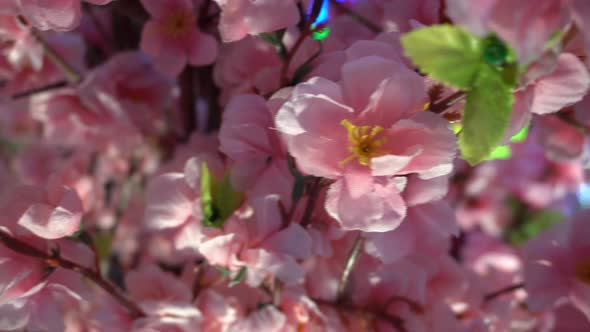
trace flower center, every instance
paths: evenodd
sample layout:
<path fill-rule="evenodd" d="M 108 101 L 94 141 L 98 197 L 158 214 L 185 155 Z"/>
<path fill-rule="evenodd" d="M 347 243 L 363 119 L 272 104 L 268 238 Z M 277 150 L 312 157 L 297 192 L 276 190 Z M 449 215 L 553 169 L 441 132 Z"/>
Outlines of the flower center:
<path fill-rule="evenodd" d="M 585 283 L 590 285 L 590 262 L 584 262 L 576 265 L 575 272 L 577 279 Z"/>
<path fill-rule="evenodd" d="M 387 137 L 376 138 L 385 129 L 380 126 L 356 126 L 346 119 L 341 121 L 341 125 L 347 129 L 348 133 L 348 139 L 350 143 L 348 149 L 352 154 L 340 162 L 338 166 L 342 167 L 349 162 L 353 160 L 358 159 L 359 164 L 366 166 L 370 166 L 372 158 L 384 155 L 386 152 L 378 148 L 387 141 Z"/>
<path fill-rule="evenodd" d="M 195 19 L 191 12 L 178 11 L 170 15 L 166 20 L 164 29 L 167 34 L 174 38 L 178 37 L 190 31 L 193 26 L 195 22 Z"/>

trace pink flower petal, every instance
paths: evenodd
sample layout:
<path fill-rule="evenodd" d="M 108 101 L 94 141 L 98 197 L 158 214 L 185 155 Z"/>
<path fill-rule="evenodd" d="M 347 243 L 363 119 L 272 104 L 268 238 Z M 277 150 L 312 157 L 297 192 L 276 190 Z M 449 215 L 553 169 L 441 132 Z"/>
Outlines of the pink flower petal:
<path fill-rule="evenodd" d="M 585 95 L 590 87 L 590 76 L 584 64 L 573 54 L 565 53 L 559 56 L 557 66 L 553 72 L 546 76 L 541 78 L 535 85 L 535 94 L 531 110 L 533 113 L 544 114 L 556 112 L 567 106 L 571 105 L 581 100 Z"/>

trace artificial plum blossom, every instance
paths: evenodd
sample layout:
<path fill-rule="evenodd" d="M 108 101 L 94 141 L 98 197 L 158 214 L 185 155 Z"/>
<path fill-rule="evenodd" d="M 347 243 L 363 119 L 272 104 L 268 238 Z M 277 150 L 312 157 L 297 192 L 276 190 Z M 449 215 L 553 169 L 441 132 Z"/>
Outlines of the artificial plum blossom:
<path fill-rule="evenodd" d="M 304 272 L 303 267 L 298 264 L 297 260 L 304 260 L 312 256 L 312 239 L 306 230 L 298 224 L 292 224 L 287 227 L 283 227 L 279 207 L 279 197 L 275 195 L 268 195 L 264 197 L 258 197 L 251 202 L 254 211 L 254 215 L 237 216 L 228 220 L 224 226 L 224 233 L 218 235 L 210 231 L 209 236 L 202 241 L 198 249 L 208 260 L 214 264 L 226 267 L 231 270 L 236 271 L 243 267 L 247 267 L 246 283 L 251 286 L 258 286 L 267 278 L 273 276 L 287 285 L 299 284 L 303 280 Z M 243 222 L 247 222 L 247 227 L 243 226 Z"/>
<path fill-rule="evenodd" d="M 146 266 L 141 269 L 128 273 L 126 277 L 126 283 L 132 297 L 137 300 L 142 309 L 146 312 L 147 316 L 141 319 L 136 320 L 133 324 L 132 331 L 181 331 L 186 332 L 198 330 L 201 320 L 201 314 L 197 307 L 192 303 L 192 297 L 190 288 L 181 281 L 153 266 Z"/>
<path fill-rule="evenodd" d="M 287 165 L 285 148 L 278 134 L 273 128 L 273 117 L 264 99 L 256 95 L 240 95 L 233 98 L 227 106 L 224 113 L 224 121 L 219 133 L 220 141 L 220 150 L 235 162 L 231 175 L 233 184 L 239 191 L 248 191 L 254 196 L 262 194 L 276 193 L 280 195 L 284 204 L 289 205 L 291 196 L 292 178 Z"/>
<path fill-rule="evenodd" d="M 3 273 L 0 283 L 0 329 L 9 331 L 18 330 L 25 328 L 33 330 L 64 330 L 63 320 L 65 315 L 72 308 L 83 304 L 85 300 L 80 296 L 86 293 L 85 287 L 79 275 L 71 271 L 58 268 L 50 274 L 43 270 L 43 265 L 36 259 L 11 252 L 7 249 L 0 247 L 0 263 Z M 67 241 L 61 241 L 57 244 L 60 249 L 60 255 L 76 261 L 88 267 L 92 261 L 92 254 L 87 247 Z M 39 239 L 30 241 L 38 248 L 42 250 L 49 250 L 52 245 Z"/>
<path fill-rule="evenodd" d="M 239 40 L 249 35 L 253 35 L 266 32 L 270 32 L 295 25 L 299 20 L 298 10 L 296 0 L 276 0 L 260 1 L 238 0 L 215 0 L 221 9 L 221 14 L 219 27 L 222 38 L 225 42 L 229 42 Z"/>
<path fill-rule="evenodd" d="M 556 30 L 565 26 L 568 22 L 569 16 L 567 5 L 569 1 L 553 0 L 540 2 L 528 0 L 515 2 L 511 1 L 496 0 L 484 1 L 452 0 L 447 3 L 447 14 L 456 23 L 464 26 L 473 33 L 483 36 L 494 33 L 516 50 L 520 62 L 526 64 L 534 60 L 543 51 L 545 44 Z"/>
<path fill-rule="evenodd" d="M 147 230 L 159 232 L 167 231 L 166 238 L 172 238 L 172 251 L 177 253 L 176 258 L 181 257 L 177 254 L 183 251 L 197 252 L 201 242 L 206 238 L 204 233 L 211 232 L 216 235 L 220 232 L 214 228 L 208 229 L 200 225 L 203 217 L 201 204 L 200 181 L 202 163 L 206 163 L 212 174 L 219 177 L 223 174 L 224 165 L 217 154 L 205 152 L 188 160 L 184 167 L 184 172 L 172 172 L 159 175 L 150 181 L 147 189 L 146 200 L 145 225 Z"/>
<path fill-rule="evenodd" d="M 79 230 L 83 211 L 81 200 L 74 190 L 54 181 L 46 187 L 21 185 L 12 189 L 15 196 L 10 196 L 5 192 L 2 202 L 4 213 L 2 217 L 4 227 L 18 236 L 29 236 L 33 235 L 45 239 L 53 240 L 69 236 Z"/>
<path fill-rule="evenodd" d="M 289 98 L 279 110 L 275 118 L 277 129 L 283 133 L 289 151 L 294 157 L 299 168 L 306 173 L 335 180 L 328 192 L 326 207 L 331 216 L 338 220 L 343 228 L 382 232 L 394 229 L 401 223 L 406 214 L 407 206 L 401 195 L 408 181 L 403 175 L 416 174 L 424 180 L 447 174 L 451 171 L 455 147 L 454 136 L 443 119 L 431 113 L 423 112 L 426 102 L 423 79 L 399 62 L 375 56 L 368 56 L 346 63 L 342 68 L 342 80 L 338 83 L 317 77 L 295 87 Z M 357 210 L 356 206 L 364 206 Z"/>
<path fill-rule="evenodd" d="M 506 137 L 512 136 L 528 124 L 533 114 L 538 114 L 542 115 L 557 112 L 582 100 L 590 88 L 590 75 L 586 66 L 572 53 L 563 53 L 557 56 L 552 54 L 532 64 L 522 78 L 522 87 L 514 93 L 515 103 Z"/>
<path fill-rule="evenodd" d="M 4 40 L 6 44 L 0 52 L 5 55 L 4 61 L 0 61 L 0 77 L 10 82 L 2 87 L 2 94 L 11 95 L 31 89 L 54 83 L 65 78 L 63 73 L 48 57 L 43 48 L 28 31 L 16 23 L 15 17 L 3 16 L 0 20 L 0 40 Z M 47 35 L 46 41 L 56 52 L 62 56 L 77 70 L 81 72 L 85 69 L 84 58 L 85 47 L 83 40 L 77 35 L 70 32 L 57 35 Z"/>
<path fill-rule="evenodd" d="M 90 73 L 82 84 L 80 93 L 84 99 L 84 103 L 95 109 L 99 109 L 112 114 L 123 122 L 128 122 L 134 126 L 143 133 L 152 134 L 162 131 L 163 125 L 157 113 L 169 105 L 171 97 L 171 88 L 169 82 L 154 70 L 144 55 L 138 52 L 127 52 L 118 54 L 110 59 L 108 63 L 103 64 L 99 69 Z"/>
<path fill-rule="evenodd" d="M 410 0 L 153 0 L 131 1 L 93 0 L 0 0 L 0 330 L 43 332 L 187 332 L 198 331 L 245 332 L 343 331 L 410 332 L 583 332 L 590 326 L 590 281 L 587 196 L 590 120 L 590 0 Z M 445 68 L 446 61 L 464 51 L 460 38 L 446 38 L 436 25 L 445 23 L 447 33 L 459 25 L 480 38 L 496 37 L 516 52 L 516 63 L 495 66 L 508 93 L 476 88 L 494 77 L 483 75 L 464 91 L 444 84 L 443 75 L 462 71 L 461 65 Z M 458 140 L 463 154 L 480 139 L 459 140 L 469 127 L 478 136 L 504 130 L 502 144 L 475 166 L 455 155 Z M 442 33 L 433 47 L 451 46 L 455 51 L 432 52 L 427 37 L 418 48 L 424 62 L 435 61 L 441 80 L 435 80 L 426 65 L 414 68 L 415 55 L 404 55 L 415 30 Z"/>
<path fill-rule="evenodd" d="M 30 24 L 39 29 L 44 30 L 48 30 L 65 31 L 74 29 L 79 25 L 81 17 L 81 0 L 60 0 L 50 1 L 28 0 L 7 0 L 12 3 L 14 12 L 24 16 Z M 84 0 L 87 2 L 96 5 L 105 5 L 114 0 Z"/>
<path fill-rule="evenodd" d="M 229 96 L 242 93 L 259 93 L 264 95 L 273 91 L 279 88 L 281 61 L 273 46 L 261 39 L 252 36 L 248 36 L 238 41 L 224 44 L 221 48 L 219 57 L 216 62 L 214 73 L 215 82 L 222 90 L 221 100 L 224 104 L 229 100 Z"/>
<path fill-rule="evenodd" d="M 177 76 L 187 64 L 196 66 L 210 64 L 214 61 L 217 54 L 217 42 L 213 36 L 200 31 L 197 25 L 198 18 L 195 14 L 196 9 L 192 0 L 181 0 L 161 1 L 141 0 L 142 4 L 151 17 L 144 27 L 142 32 L 140 48 L 153 58 L 156 68 L 166 75 Z"/>

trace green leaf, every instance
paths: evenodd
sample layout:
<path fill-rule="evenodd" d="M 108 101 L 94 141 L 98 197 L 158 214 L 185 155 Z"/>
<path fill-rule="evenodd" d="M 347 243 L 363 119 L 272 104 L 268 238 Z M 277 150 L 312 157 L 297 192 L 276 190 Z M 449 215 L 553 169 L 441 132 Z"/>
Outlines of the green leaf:
<path fill-rule="evenodd" d="M 230 179 L 230 174 L 226 173 L 221 180 L 214 177 L 211 173 L 206 163 L 204 161 L 201 166 L 201 170 L 200 183 L 202 211 L 203 216 L 202 220 L 202 224 L 207 227 L 216 227 L 221 228 L 226 220 L 232 215 L 232 213 L 240 207 L 244 199 L 244 194 L 233 190 Z"/>
<path fill-rule="evenodd" d="M 214 268 L 221 274 L 222 278 L 229 278 L 231 274 L 231 272 L 228 268 L 218 265 L 214 265 Z"/>
<path fill-rule="evenodd" d="M 210 172 L 209 168 L 204 161 L 201 166 L 200 186 L 201 192 L 201 197 L 202 211 L 203 217 L 202 222 L 205 226 L 212 227 L 216 224 L 213 223 L 218 219 L 218 212 L 214 206 L 213 201 L 213 187 L 215 186 L 214 179 Z"/>
<path fill-rule="evenodd" d="M 513 244 L 521 244 L 533 238 L 543 231 L 560 222 L 564 220 L 564 216 L 560 211 L 547 209 L 534 212 L 533 214 L 528 216 L 525 221 L 520 227 L 511 231 L 508 235 L 508 240 Z"/>
<path fill-rule="evenodd" d="M 528 135 L 529 126 L 527 125 L 516 134 L 515 135 L 511 137 L 510 141 L 513 142 L 521 142 L 525 140 Z"/>
<path fill-rule="evenodd" d="M 463 127 L 459 139 L 459 144 L 463 158 L 473 165 L 487 158 L 502 139 L 506 128 L 508 124 L 512 110 L 513 102 L 512 87 L 506 84 L 502 78 L 500 71 L 493 67 L 485 65 L 481 67 L 472 90 L 467 94 L 463 120 Z"/>
<path fill-rule="evenodd" d="M 231 281 L 228 285 L 229 288 L 233 287 L 238 284 L 245 278 L 247 270 L 247 266 L 246 268 L 245 266 L 241 268 L 236 275 Z"/>
<path fill-rule="evenodd" d="M 512 151 L 510 146 L 508 145 L 500 145 L 502 146 L 497 146 L 492 152 L 487 160 L 505 159 L 509 159 L 511 157 Z"/>
<path fill-rule="evenodd" d="M 111 253 L 112 244 L 114 239 L 114 235 L 110 232 L 102 232 L 94 235 L 94 244 L 96 247 L 99 256 L 101 260 L 106 260 L 110 257 Z"/>
<path fill-rule="evenodd" d="M 421 71 L 440 81 L 463 90 L 470 90 L 484 61 L 482 55 L 482 40 L 457 26 L 447 25 L 434 25 L 409 32 L 401 37 L 401 42 L 407 56 L 419 67 Z"/>
<path fill-rule="evenodd" d="M 258 34 L 259 37 L 267 42 L 272 45 L 273 45 L 281 59 L 285 59 L 287 56 L 287 51 L 285 46 L 282 41 L 285 33 L 287 29 L 283 29 L 275 31 L 266 33 L 262 33 Z"/>
<path fill-rule="evenodd" d="M 226 172 L 220 183 L 214 192 L 214 205 L 218 208 L 220 217 L 223 222 L 232 215 L 234 211 L 238 209 L 241 205 L 244 199 L 244 194 L 240 192 L 235 191 L 231 185 L 230 176 L 229 172 Z"/>

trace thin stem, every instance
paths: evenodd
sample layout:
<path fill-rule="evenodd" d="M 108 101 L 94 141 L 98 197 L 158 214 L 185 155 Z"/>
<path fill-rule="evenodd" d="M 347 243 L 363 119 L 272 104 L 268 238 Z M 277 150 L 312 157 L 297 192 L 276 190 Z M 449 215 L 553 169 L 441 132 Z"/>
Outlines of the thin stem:
<path fill-rule="evenodd" d="M 195 80 L 193 68 L 191 66 L 187 66 L 180 75 L 178 79 L 180 88 L 180 106 L 182 117 L 182 121 L 184 125 L 184 131 L 182 135 L 184 140 L 188 141 L 192 132 L 198 127 L 196 113 L 196 101 Z"/>
<path fill-rule="evenodd" d="M 364 240 L 362 233 L 359 233 L 350 252 L 339 282 L 337 292 L 337 298 L 339 302 L 343 301 L 345 297 L 351 273 L 358 260 Z"/>
<path fill-rule="evenodd" d="M 449 96 L 437 102 L 430 105 L 429 110 L 434 113 L 438 114 L 442 113 L 465 97 L 466 95 L 464 91 L 457 91 Z"/>
<path fill-rule="evenodd" d="M 502 295 L 515 291 L 524 287 L 524 283 L 519 283 L 512 285 L 498 290 L 491 293 L 485 295 L 484 298 L 484 302 L 488 302 Z"/>
<path fill-rule="evenodd" d="M 353 18 L 373 32 L 378 33 L 382 32 L 382 28 L 368 19 L 352 10 L 343 4 L 335 0 L 330 0 L 330 3 L 336 8 Z"/>
<path fill-rule="evenodd" d="M 24 17 L 20 16 L 18 18 L 21 23 L 26 26 L 29 27 L 29 31 L 38 43 L 41 44 L 47 57 L 63 72 L 66 77 L 70 82 L 75 84 L 80 82 L 82 78 L 76 69 L 72 66 L 58 53 L 48 44 L 37 30 L 30 26 Z"/>
<path fill-rule="evenodd" d="M 311 223 L 311 219 L 321 187 L 321 178 L 315 178 L 309 187 L 309 192 L 303 217 L 302 216 L 301 226 L 306 227 Z"/>
<path fill-rule="evenodd" d="M 16 93 L 11 96 L 11 99 L 16 100 L 14 99 L 19 99 L 24 98 L 40 93 L 48 91 L 65 87 L 68 85 L 68 81 L 60 81 L 53 83 L 40 87 L 21 92 Z"/>
<path fill-rule="evenodd" d="M 125 296 L 121 291 L 108 281 L 103 278 L 98 272 L 72 261 L 63 258 L 58 255 L 51 255 L 24 242 L 13 237 L 4 231 L 0 230 L 0 240 L 7 248 L 24 255 L 40 259 L 49 266 L 54 267 L 58 267 L 70 270 L 80 274 L 91 280 L 97 285 L 109 294 L 128 310 L 133 317 L 142 317 L 146 314 L 140 309 L 138 305 Z"/>
<path fill-rule="evenodd" d="M 289 86 L 289 79 L 288 74 L 289 68 L 294 57 L 297 52 L 302 45 L 305 40 L 314 30 L 312 30 L 307 27 L 301 33 L 294 45 L 288 53 L 286 58 L 281 69 L 281 82 L 282 86 Z"/>

